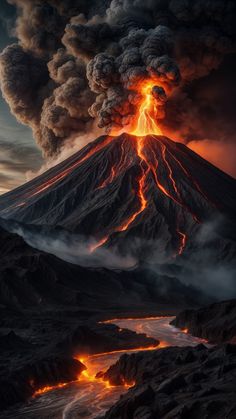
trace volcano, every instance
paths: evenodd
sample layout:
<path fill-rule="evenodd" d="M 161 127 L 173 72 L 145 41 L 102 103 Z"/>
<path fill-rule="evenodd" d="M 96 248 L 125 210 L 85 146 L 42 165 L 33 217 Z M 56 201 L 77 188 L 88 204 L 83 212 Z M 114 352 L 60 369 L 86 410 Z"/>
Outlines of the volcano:
<path fill-rule="evenodd" d="M 109 136 L 100 137 L 66 160 L 24 185 L 0 197 L 0 214 L 2 218 L 14 220 L 25 225 L 42 226 L 50 231 L 58 229 L 85 237 L 89 253 L 97 252 L 99 248 L 116 248 L 122 252 L 124 248 L 136 246 L 143 255 L 144 248 L 149 251 L 151 247 L 170 256 L 178 257 L 197 246 L 202 246 L 198 239 L 204 225 L 208 225 L 213 220 L 220 220 L 217 226 L 217 244 L 224 248 L 235 240 L 233 220 L 236 200 L 235 180 L 203 159 L 183 144 L 174 142 L 164 136 L 150 135 L 139 137 L 125 133 L 115 137 Z"/>

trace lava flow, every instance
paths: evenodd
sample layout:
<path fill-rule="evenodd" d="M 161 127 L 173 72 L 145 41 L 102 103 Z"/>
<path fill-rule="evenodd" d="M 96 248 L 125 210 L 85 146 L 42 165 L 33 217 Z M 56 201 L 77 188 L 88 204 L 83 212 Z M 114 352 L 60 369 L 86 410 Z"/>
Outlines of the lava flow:
<path fill-rule="evenodd" d="M 151 90 L 155 87 L 156 83 L 152 81 L 144 82 L 140 89 L 140 93 L 142 97 L 142 99 L 139 107 L 139 111 L 137 116 L 134 121 L 135 127 L 131 130 L 131 134 L 139 137 L 143 137 L 147 135 L 162 135 L 162 133 L 156 122 L 157 116 L 157 108 L 155 105 L 154 97 Z"/>
<path fill-rule="evenodd" d="M 166 153 L 166 146 L 160 142 L 162 156 L 167 168 L 168 176 L 174 190 L 176 197 L 172 194 L 162 185 L 157 176 L 158 165 L 158 161 L 152 149 L 153 157 L 152 161 L 145 155 L 145 141 L 147 135 L 161 135 L 162 133 L 156 122 L 157 116 L 157 110 L 152 92 L 155 84 L 152 80 L 144 83 L 140 90 L 142 98 L 140 103 L 138 115 L 136 116 L 133 129 L 131 130 L 131 134 L 135 136 L 135 150 L 140 162 L 141 175 L 138 179 L 138 184 L 137 195 L 139 202 L 139 208 L 120 225 L 117 227 L 110 233 L 102 238 L 97 242 L 89 247 L 90 252 L 93 252 L 97 249 L 105 244 L 109 239 L 111 234 L 128 230 L 131 225 L 137 218 L 148 206 L 148 200 L 145 194 L 146 182 L 149 172 L 152 172 L 154 178 L 157 186 L 162 193 L 179 205 L 184 207 L 189 210 L 188 206 L 183 203 L 175 181 L 173 176 L 173 172 L 170 165 L 167 160 Z M 177 228 L 176 233 L 180 239 L 178 254 L 182 254 L 186 245 L 187 235 Z M 113 166 L 110 177 L 113 180 L 115 176 L 115 171 Z M 197 221 L 195 214 L 192 214 L 193 218 Z"/>
<path fill-rule="evenodd" d="M 33 395 L 32 398 L 42 395 L 45 393 L 58 389 L 63 388 L 72 383 L 70 382 L 66 382 L 64 383 L 57 383 L 59 384 L 45 386 L 36 390 Z"/>
<path fill-rule="evenodd" d="M 100 371 L 105 371 L 119 359 L 120 355 L 128 353 L 136 353 L 146 351 L 151 351 L 160 349 L 171 346 L 177 346 L 195 345 L 201 343 L 207 344 L 206 340 L 194 337 L 188 334 L 188 329 L 178 329 L 171 325 L 171 321 L 175 317 L 157 316 L 142 318 L 121 318 L 106 320 L 98 323 L 111 324 L 115 324 L 122 329 L 127 329 L 132 330 L 137 333 L 141 333 L 151 338 L 158 339 L 160 343 L 156 345 L 139 347 L 128 349 L 119 349 L 102 353 L 98 353 L 89 355 L 81 354 L 76 355 L 73 357 L 87 367 L 81 373 L 77 381 L 46 386 L 35 391 L 33 398 L 44 394 L 73 384 L 77 385 L 90 383 L 98 387 L 100 398 L 105 391 L 110 391 L 110 397 L 118 391 L 121 394 L 127 389 L 134 386 L 136 382 L 123 380 L 122 385 L 118 386 L 114 386 L 107 380 L 103 379 L 103 375 Z M 93 392 L 95 387 L 86 390 Z"/>
<path fill-rule="evenodd" d="M 109 154 L 109 159 L 104 166 L 104 171 L 101 175 L 101 183 L 99 175 L 93 192 L 105 190 L 102 196 L 105 202 L 107 188 L 114 183 L 120 174 L 125 172 L 137 161 L 139 172 L 135 179 L 131 179 L 133 191 L 133 205 L 127 210 L 131 211 L 118 224 L 107 229 L 89 245 L 88 250 L 92 253 L 107 243 L 113 234 L 121 233 L 129 230 L 140 221 L 141 217 L 149 205 L 149 186 L 154 183 L 158 192 L 158 196 L 165 195 L 172 203 L 171 210 L 175 218 L 174 240 L 178 241 L 178 250 L 175 254 L 182 255 L 186 247 L 188 239 L 186 229 L 182 230 L 185 224 L 185 213 L 190 215 L 195 223 L 201 223 L 191 208 L 184 188 L 180 189 L 175 175 L 177 169 L 191 182 L 191 186 L 206 199 L 207 198 L 196 181 L 192 177 L 177 156 L 173 155 L 173 147 L 168 145 L 168 140 L 159 136 L 163 134 L 157 123 L 159 106 L 161 98 L 157 98 L 158 93 L 163 94 L 163 90 L 154 80 L 149 80 L 136 87 L 141 97 L 137 113 L 128 129 L 130 144 L 127 149 L 125 141 L 117 141 L 115 148 L 111 148 L 113 154 Z M 27 192 L 21 197 L 22 201 L 17 203 L 13 208 L 25 206 L 30 198 L 34 197 L 44 192 L 62 180 L 90 158 L 109 146 L 117 138 L 112 136 L 106 136 L 99 139 L 97 143 L 91 145 L 82 151 L 78 159 L 68 166 L 64 166 L 63 170 L 50 177 L 35 188 Z M 181 207 L 181 212 L 176 210 L 175 205 Z M 89 232 L 90 236 L 94 236 L 93 232 Z M 114 156 L 110 162 L 110 155 Z M 117 155 L 121 156 L 117 161 Z"/>

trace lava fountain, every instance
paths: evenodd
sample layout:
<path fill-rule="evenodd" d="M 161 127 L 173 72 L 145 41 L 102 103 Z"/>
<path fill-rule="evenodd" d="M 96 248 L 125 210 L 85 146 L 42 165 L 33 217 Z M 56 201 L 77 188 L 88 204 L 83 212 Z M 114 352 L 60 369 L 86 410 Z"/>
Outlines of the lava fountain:
<path fill-rule="evenodd" d="M 137 115 L 134 119 L 134 127 L 130 133 L 138 137 L 144 137 L 148 135 L 163 135 L 157 123 L 158 112 L 157 103 L 155 102 L 153 93 L 156 86 L 153 81 L 146 81 L 141 85 L 140 90 L 141 96 L 142 98 L 139 105 L 139 110 Z"/>
<path fill-rule="evenodd" d="M 146 136 L 161 136 L 162 132 L 157 123 L 158 117 L 158 100 L 163 101 L 166 97 L 163 88 L 156 85 L 155 81 L 151 80 L 146 80 L 138 88 L 141 98 L 138 108 L 138 112 L 135 116 L 132 125 L 128 130 L 128 133 L 134 136 L 136 154 L 140 162 L 140 176 L 138 179 L 138 186 L 136 194 L 139 201 L 139 208 L 120 225 L 115 228 L 112 232 L 103 237 L 97 242 L 90 245 L 89 249 L 91 253 L 108 242 L 111 234 L 126 231 L 137 218 L 148 206 L 148 200 L 145 193 L 147 178 L 151 171 L 156 184 L 159 190 L 170 199 L 176 203 L 189 211 L 188 206 L 183 202 L 175 180 L 173 176 L 173 172 L 166 156 L 166 148 L 164 144 L 160 142 L 161 148 L 161 154 L 167 170 L 167 175 L 172 186 L 174 193 L 169 192 L 158 179 L 158 160 L 153 152 L 153 159 L 149 159 L 145 151 Z M 187 235 L 181 231 L 178 222 L 176 233 L 179 238 L 179 246 L 177 254 L 180 255 L 183 253 L 187 240 Z M 115 179 L 115 171 L 112 166 L 111 178 Z M 196 214 L 191 214 L 197 222 Z M 158 99 L 157 98 L 157 93 L 159 94 Z"/>

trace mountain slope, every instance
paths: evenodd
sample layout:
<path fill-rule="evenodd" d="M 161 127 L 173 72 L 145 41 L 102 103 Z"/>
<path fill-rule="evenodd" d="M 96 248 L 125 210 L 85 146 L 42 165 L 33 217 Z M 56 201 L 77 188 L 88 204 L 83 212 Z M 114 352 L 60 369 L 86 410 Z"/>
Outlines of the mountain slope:
<path fill-rule="evenodd" d="M 148 242 L 155 242 L 157 250 L 166 252 L 170 255 L 181 254 L 193 245 L 201 232 L 202 225 L 213 219 L 218 221 L 215 229 L 222 239 L 230 240 L 235 239 L 232 226 L 235 212 L 236 192 L 236 181 L 213 166 L 183 145 L 172 141 L 164 137 L 152 136 L 141 138 L 124 134 L 118 137 L 101 137 L 68 159 L 37 178 L 0 198 L 0 213 L 2 217 L 16 220 L 22 223 L 47 226 L 51 229 L 58 228 L 82 235 L 88 242 L 89 250 L 94 251 L 103 246 L 118 246 L 120 251 L 124 248 L 124 239 L 130 245 L 129 239 L 133 242 L 134 238 L 145 240 L 145 249 Z M 218 241 L 221 250 L 225 249 L 226 243 Z"/>
<path fill-rule="evenodd" d="M 181 284 L 177 279 L 157 274 L 149 269 L 138 268 L 131 271 L 114 271 L 106 269 L 90 269 L 67 263 L 54 256 L 32 248 L 26 244 L 22 238 L 15 234 L 11 234 L 0 228 L 0 304 L 14 308 L 27 308 L 65 306 L 94 311 L 94 307 L 98 310 L 129 310 L 132 301 L 132 310 L 156 310 L 163 305 L 171 305 L 175 307 L 194 306 L 201 302 L 203 296 L 193 288 Z"/>

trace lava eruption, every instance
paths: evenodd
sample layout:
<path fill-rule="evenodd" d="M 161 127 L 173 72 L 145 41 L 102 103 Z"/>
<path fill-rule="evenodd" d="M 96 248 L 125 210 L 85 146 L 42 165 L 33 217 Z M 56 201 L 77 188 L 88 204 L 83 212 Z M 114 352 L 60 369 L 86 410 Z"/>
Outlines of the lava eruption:
<path fill-rule="evenodd" d="M 155 241 L 158 237 L 162 237 L 165 251 L 171 257 L 181 256 L 198 231 L 199 226 L 214 214 L 221 212 L 231 213 L 231 199 L 221 202 L 221 191 L 231 187 L 232 180 L 185 147 L 162 136 L 158 123 L 159 102 L 166 99 L 163 88 L 154 80 L 147 79 L 137 86 L 140 90 L 137 112 L 130 125 L 125 129 L 129 132 L 102 136 L 85 147 L 79 152 L 59 165 L 15 191 L 5 195 L 8 199 L 1 198 L 0 203 L 1 214 L 6 218 L 13 218 L 24 223 L 57 225 L 85 236 L 88 240 L 87 249 L 90 254 L 96 253 L 100 248 L 114 246 L 125 238 L 134 237 Z M 218 190 L 212 188 L 213 183 L 220 185 Z"/>

